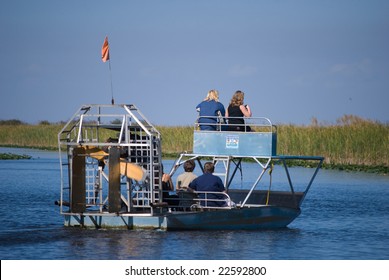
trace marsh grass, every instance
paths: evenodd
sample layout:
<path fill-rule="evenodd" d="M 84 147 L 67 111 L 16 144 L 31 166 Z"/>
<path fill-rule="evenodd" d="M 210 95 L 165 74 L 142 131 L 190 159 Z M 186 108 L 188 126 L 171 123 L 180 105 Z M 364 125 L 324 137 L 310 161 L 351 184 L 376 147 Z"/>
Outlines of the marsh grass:
<path fill-rule="evenodd" d="M 358 168 L 365 166 L 373 167 L 379 169 L 383 167 L 386 171 L 389 167 L 389 124 L 384 124 L 379 122 L 362 119 L 354 116 L 343 116 L 335 125 L 319 124 L 316 120 L 307 126 L 285 125 L 278 125 L 277 129 L 278 133 L 277 153 L 287 155 L 310 155 L 325 156 L 325 165 L 341 169 L 346 166 Z M 63 124 L 46 124 L 32 125 L 24 124 L 12 125 L 0 125 L 0 146 L 27 147 L 46 149 L 57 149 L 57 134 L 62 128 Z M 193 126 L 158 126 L 157 128 L 162 136 L 162 150 L 164 156 L 175 156 L 184 151 L 191 152 L 193 145 Z"/>
<path fill-rule="evenodd" d="M 161 134 L 162 140 L 162 151 L 169 155 L 176 155 L 182 152 L 187 151 L 192 151 L 193 147 L 193 126 L 176 126 L 174 127 L 158 126 L 157 129 Z"/>
<path fill-rule="evenodd" d="M 62 125 L 35 125 L 23 124 L 19 125 L 0 125 L 0 146 L 25 147 L 47 149 L 56 149 L 57 145 L 57 138 L 58 132 L 62 129 Z"/>
<path fill-rule="evenodd" d="M 323 125 L 297 126 L 287 125 L 279 126 L 278 131 L 278 154 L 307 155 L 320 155 L 325 157 L 325 164 L 330 165 L 384 166 L 389 167 L 389 125 L 353 117 L 345 118 L 339 119 L 337 125 Z"/>

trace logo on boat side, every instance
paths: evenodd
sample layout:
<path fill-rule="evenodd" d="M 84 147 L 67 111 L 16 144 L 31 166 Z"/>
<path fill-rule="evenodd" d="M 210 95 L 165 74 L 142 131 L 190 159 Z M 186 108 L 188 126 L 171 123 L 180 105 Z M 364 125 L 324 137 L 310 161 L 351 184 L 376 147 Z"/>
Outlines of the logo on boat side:
<path fill-rule="evenodd" d="M 238 149 L 239 147 L 239 136 L 237 135 L 227 135 L 226 138 L 226 148 L 229 149 Z"/>

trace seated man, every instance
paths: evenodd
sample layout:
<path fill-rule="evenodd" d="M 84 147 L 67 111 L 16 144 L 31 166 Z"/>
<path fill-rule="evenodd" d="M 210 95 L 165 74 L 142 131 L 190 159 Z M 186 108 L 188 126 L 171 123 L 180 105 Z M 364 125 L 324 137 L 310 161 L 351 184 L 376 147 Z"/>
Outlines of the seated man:
<path fill-rule="evenodd" d="M 200 176 L 193 180 L 189 185 L 188 190 L 199 191 L 199 197 L 201 200 L 201 206 L 222 207 L 227 206 L 225 200 L 226 197 L 221 194 L 217 194 L 211 193 L 207 194 L 204 192 L 225 192 L 224 185 L 220 177 L 213 175 L 214 169 L 214 164 L 211 162 L 206 162 L 204 166 L 204 173 Z M 206 201 L 203 199 L 208 199 Z"/>
<path fill-rule="evenodd" d="M 197 178 L 197 175 L 193 173 L 193 172 L 195 168 L 195 161 L 191 159 L 191 160 L 186 161 L 183 166 L 185 172 L 181 174 L 177 177 L 176 184 L 176 190 L 179 191 L 186 191 L 190 183 L 196 178 Z"/>

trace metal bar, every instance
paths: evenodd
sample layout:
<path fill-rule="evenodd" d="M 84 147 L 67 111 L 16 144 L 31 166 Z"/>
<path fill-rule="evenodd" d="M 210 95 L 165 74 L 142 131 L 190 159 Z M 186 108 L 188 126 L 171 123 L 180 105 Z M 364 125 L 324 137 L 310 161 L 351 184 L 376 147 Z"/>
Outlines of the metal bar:
<path fill-rule="evenodd" d="M 295 206 L 298 206 L 298 204 L 296 200 L 295 194 L 292 181 L 291 180 L 290 174 L 287 166 L 286 163 L 285 159 L 280 160 L 282 161 L 287 177 L 291 191 Z"/>
<path fill-rule="evenodd" d="M 62 162 L 62 156 L 61 145 L 59 144 L 59 154 L 60 172 L 60 207 L 60 213 L 64 212 L 63 211 L 63 199 L 64 181 L 63 167 Z M 61 143 L 60 142 L 60 134 L 58 134 L 58 143 Z"/>
<path fill-rule="evenodd" d="M 59 138 L 70 124 L 71 123 L 73 122 L 76 117 L 77 116 L 78 116 L 80 111 L 82 110 L 86 111 L 83 113 L 85 113 L 90 110 L 91 107 L 88 107 L 82 106 L 69 120 L 58 134 L 59 136 Z M 71 128 L 70 131 L 72 130 Z"/>
<path fill-rule="evenodd" d="M 265 166 L 263 166 L 263 169 L 256 181 L 248 193 L 245 199 L 241 205 L 241 207 L 245 207 L 244 206 L 251 195 L 251 194 L 263 176 L 271 160 L 271 158 L 269 158 Z M 261 164 L 260 164 L 261 166 L 263 165 Z"/>
<path fill-rule="evenodd" d="M 130 112 L 135 109 L 137 112 L 142 118 L 142 119 L 148 123 L 155 133 L 157 133 L 159 139 L 160 135 L 159 131 L 151 124 L 151 122 L 134 106 L 136 105 L 124 105 L 124 109 L 125 108 L 127 112 Z M 127 106 L 130 106 L 134 109 L 132 109 Z M 132 113 L 131 115 L 133 115 Z"/>
<path fill-rule="evenodd" d="M 224 186 L 226 186 L 227 182 L 228 175 L 229 169 L 229 165 L 230 157 L 228 156 L 215 156 L 213 159 L 213 161 L 216 169 L 216 164 L 217 166 L 218 162 L 222 162 L 224 169 L 224 173 L 220 173 L 214 172 L 213 174 L 217 176 L 224 176 Z"/>
<path fill-rule="evenodd" d="M 122 120 L 122 124 L 119 136 L 118 143 L 119 144 L 123 143 L 122 142 L 122 139 L 124 131 L 125 125 L 125 115 L 123 115 Z"/>
<path fill-rule="evenodd" d="M 99 202 L 100 206 L 99 209 L 101 213 L 103 210 L 103 194 L 102 189 L 103 177 L 102 175 L 104 174 L 101 166 L 99 166 L 98 169 L 99 188 L 98 190 L 99 196 Z"/>
<path fill-rule="evenodd" d="M 176 160 L 171 169 L 169 173 L 170 176 L 174 176 L 173 175 L 176 171 L 182 164 L 186 162 L 186 160 L 182 162 L 181 163 L 181 159 L 182 159 L 184 155 L 182 154 L 180 154 L 179 158 Z"/>
<path fill-rule="evenodd" d="M 226 190 L 228 191 L 230 185 L 235 175 L 237 170 L 242 170 L 241 168 L 241 164 L 242 158 L 239 158 L 239 159 L 238 163 L 235 163 L 232 157 L 231 161 L 235 164 L 235 167 L 233 172 L 227 185 L 226 186 Z"/>
<path fill-rule="evenodd" d="M 130 109 L 126 106 L 123 107 L 126 109 L 126 110 L 136 122 L 148 135 L 149 136 L 151 137 L 152 134 L 144 125 L 133 113 L 131 109 Z M 134 109 L 143 117 L 140 113 L 140 112 L 137 111 L 137 108 Z M 149 124 L 149 123 L 144 117 L 143 119 Z"/>
<path fill-rule="evenodd" d="M 300 201 L 299 205 L 300 207 L 302 203 L 305 198 L 305 197 L 311 186 L 318 172 L 322 165 L 324 159 L 321 159 L 319 162 L 318 166 L 317 166 L 315 171 L 310 180 L 310 181 L 307 186 L 304 192 L 303 196 Z"/>
<path fill-rule="evenodd" d="M 82 130 L 83 116 L 85 115 L 81 115 L 79 125 L 79 129 L 77 138 L 76 142 L 79 143 L 80 143 L 80 139 L 82 135 Z"/>
<path fill-rule="evenodd" d="M 227 185 L 229 177 L 230 165 L 230 157 L 228 157 L 226 165 L 225 163 L 224 165 L 226 169 L 226 171 L 224 183 L 226 189 L 227 191 Z"/>
<path fill-rule="evenodd" d="M 271 158 L 267 157 L 252 157 L 252 159 L 253 159 L 263 168 L 267 167 L 265 168 L 267 168 L 268 165 L 271 160 Z M 269 161 L 265 164 L 267 165 L 262 165 L 264 164 L 257 159 L 259 158 L 263 159 L 265 158 Z"/>

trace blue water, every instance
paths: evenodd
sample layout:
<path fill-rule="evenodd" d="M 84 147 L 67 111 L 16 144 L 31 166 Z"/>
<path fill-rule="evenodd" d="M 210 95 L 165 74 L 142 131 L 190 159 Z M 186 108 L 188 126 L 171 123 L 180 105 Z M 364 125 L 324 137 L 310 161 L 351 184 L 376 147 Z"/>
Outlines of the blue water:
<path fill-rule="evenodd" d="M 0 222 L 0 256 L 2 260 L 13 259 L 150 259 L 201 259 L 268 259 L 273 260 L 284 259 L 353 260 L 357 259 L 370 260 L 389 259 L 389 176 L 372 174 L 321 170 L 318 175 L 302 206 L 302 214 L 285 229 L 252 231 L 189 231 L 168 232 L 157 230 L 95 230 L 64 227 L 62 217 L 53 202 L 59 199 L 60 181 L 58 154 L 54 152 L 20 149 L 0 148 L 0 152 L 10 152 L 34 156 L 29 160 L 14 160 L 0 161 Z M 243 174 L 243 182 L 239 175 L 233 184 L 241 188 L 247 188 L 256 178 L 256 165 L 247 164 Z M 294 167 L 290 172 L 298 178 L 294 182 L 297 188 L 304 177 L 313 170 Z M 282 184 L 284 178 L 275 176 L 272 184 Z M 173 161 L 165 161 L 166 170 Z M 269 184 L 265 179 L 264 184 Z"/>

